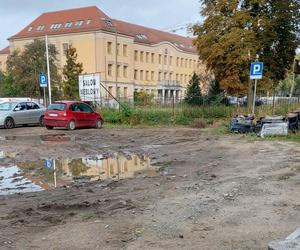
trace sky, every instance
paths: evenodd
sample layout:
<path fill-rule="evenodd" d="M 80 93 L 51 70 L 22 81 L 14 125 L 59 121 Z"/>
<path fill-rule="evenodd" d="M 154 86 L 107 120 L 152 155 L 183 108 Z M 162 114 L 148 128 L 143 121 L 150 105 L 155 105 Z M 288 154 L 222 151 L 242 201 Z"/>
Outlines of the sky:
<path fill-rule="evenodd" d="M 194 23 L 200 20 L 200 5 L 199 0 L 107 0 L 103 1 L 89 0 L 0 0 L 0 15 L 1 19 L 0 34 L 0 50 L 8 45 L 7 38 L 18 32 L 43 13 L 53 11 L 74 8 L 89 6 L 96 6 L 112 18 L 167 31 L 171 31 L 173 28 L 182 27 L 189 23 Z M 188 35 L 185 29 L 177 32 L 177 34 Z"/>

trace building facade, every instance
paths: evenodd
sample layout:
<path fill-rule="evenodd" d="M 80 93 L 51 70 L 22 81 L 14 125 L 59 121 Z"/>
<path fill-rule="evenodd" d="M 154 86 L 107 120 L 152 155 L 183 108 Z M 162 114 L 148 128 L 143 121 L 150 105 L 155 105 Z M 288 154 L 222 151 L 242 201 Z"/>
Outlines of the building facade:
<path fill-rule="evenodd" d="M 66 61 L 65 51 L 71 45 L 76 48 L 78 55 L 78 61 L 83 63 L 84 73 L 100 73 L 103 85 L 116 97 L 132 99 L 135 91 L 144 91 L 164 100 L 168 98 L 174 98 L 179 99 L 184 97 L 187 85 L 194 72 L 205 74 L 205 67 L 199 62 L 196 49 L 193 45 L 193 39 L 133 24 L 110 18 L 96 7 L 83 8 L 44 13 L 18 33 L 9 38 L 9 47 L 5 51 L 23 50 L 25 45 L 31 43 L 35 39 L 44 39 L 47 34 L 49 44 L 54 44 L 58 51 L 57 65 L 61 71 Z M 0 55 L 0 59 L 5 69 L 5 57 Z M 108 93 L 104 93 L 104 97 L 110 98 Z"/>
<path fill-rule="evenodd" d="M 10 51 L 9 47 L 7 47 L 1 50 L 0 51 L 0 71 L 5 72 L 6 70 L 6 64 L 7 58 L 10 53 Z"/>

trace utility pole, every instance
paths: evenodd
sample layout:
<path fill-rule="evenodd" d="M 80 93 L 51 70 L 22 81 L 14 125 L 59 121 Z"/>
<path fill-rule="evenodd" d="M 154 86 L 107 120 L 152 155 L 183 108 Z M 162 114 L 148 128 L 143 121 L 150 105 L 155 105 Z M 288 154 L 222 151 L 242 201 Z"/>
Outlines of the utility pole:
<path fill-rule="evenodd" d="M 49 104 L 53 103 L 52 102 L 51 86 L 50 71 L 49 55 L 48 40 L 47 34 L 46 36 L 45 34 L 46 50 L 46 54 L 47 66 L 48 82 L 49 99 Z"/>

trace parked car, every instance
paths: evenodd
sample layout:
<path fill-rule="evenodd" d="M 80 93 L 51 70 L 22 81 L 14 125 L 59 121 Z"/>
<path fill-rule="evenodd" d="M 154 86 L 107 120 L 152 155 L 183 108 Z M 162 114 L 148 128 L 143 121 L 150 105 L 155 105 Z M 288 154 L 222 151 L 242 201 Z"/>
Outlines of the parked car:
<path fill-rule="evenodd" d="M 45 114 L 44 121 L 46 128 L 51 130 L 55 127 L 65 127 L 70 130 L 73 130 L 77 128 L 84 127 L 90 127 L 101 128 L 104 121 L 101 114 L 96 112 L 87 104 L 82 102 L 72 101 L 62 101 L 60 102 L 56 102 L 49 105 Z"/>
<path fill-rule="evenodd" d="M 5 128 L 10 129 L 18 125 L 24 125 L 39 124 L 43 127 L 43 122 L 44 114 L 46 110 L 42 105 L 31 101 L 25 102 L 23 101 L 19 102 L 11 101 L 7 101 L 9 102 L 4 102 L 0 103 L 0 126 Z"/>

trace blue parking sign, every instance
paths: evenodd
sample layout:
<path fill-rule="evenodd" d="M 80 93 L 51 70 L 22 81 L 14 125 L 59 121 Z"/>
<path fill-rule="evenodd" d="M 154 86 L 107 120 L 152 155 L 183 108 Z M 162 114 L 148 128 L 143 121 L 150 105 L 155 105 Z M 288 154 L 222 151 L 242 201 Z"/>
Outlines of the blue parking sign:
<path fill-rule="evenodd" d="M 253 79 L 262 79 L 263 73 L 263 63 L 261 62 L 255 62 L 251 63 L 250 76 L 251 81 Z"/>
<path fill-rule="evenodd" d="M 53 161 L 54 160 L 45 160 L 44 164 L 45 168 L 49 169 L 47 170 L 52 170 L 54 166 Z"/>
<path fill-rule="evenodd" d="M 46 74 L 43 74 L 43 73 L 39 75 L 39 81 L 40 87 L 44 88 L 47 87 L 48 80 Z"/>

